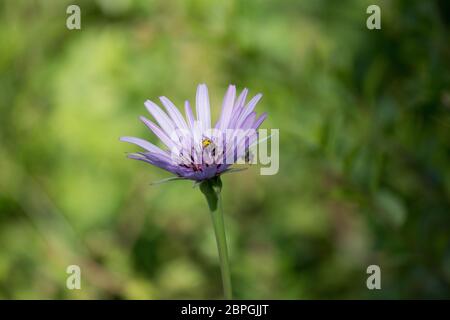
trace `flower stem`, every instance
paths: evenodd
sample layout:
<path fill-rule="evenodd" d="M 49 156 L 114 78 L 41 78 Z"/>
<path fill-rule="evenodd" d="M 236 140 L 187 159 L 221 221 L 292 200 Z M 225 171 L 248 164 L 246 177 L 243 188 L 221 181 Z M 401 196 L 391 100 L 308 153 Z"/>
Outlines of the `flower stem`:
<path fill-rule="evenodd" d="M 224 293 L 225 299 L 232 299 L 232 289 L 228 254 L 225 230 L 221 196 L 221 190 L 222 184 L 220 178 L 217 177 L 212 179 L 204 181 L 200 184 L 200 188 L 207 200 L 209 207 L 212 219 L 216 240 L 219 255 Z"/>

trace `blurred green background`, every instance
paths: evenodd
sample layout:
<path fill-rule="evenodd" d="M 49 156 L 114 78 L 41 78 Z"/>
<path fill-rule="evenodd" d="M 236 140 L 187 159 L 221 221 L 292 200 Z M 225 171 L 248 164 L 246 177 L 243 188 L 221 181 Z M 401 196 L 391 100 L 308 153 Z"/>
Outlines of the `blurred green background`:
<path fill-rule="evenodd" d="M 147 113 L 142 102 L 165 94 L 180 107 L 186 98 L 193 102 L 197 83 L 207 82 L 216 117 L 228 83 L 264 95 L 257 111 L 270 113 L 263 127 L 280 129 L 280 170 L 276 176 L 260 176 L 258 166 L 238 174 L 224 176 L 224 202 L 235 297 L 248 299 L 377 298 L 450 298 L 450 96 L 449 1 L 308 0 L 184 1 L 127 0 L 65 1 L 0 0 L 0 298 L 168 299 L 173 298 L 222 298 L 219 265 L 209 213 L 201 193 L 185 180 L 152 187 L 148 183 L 170 176 L 159 169 L 125 158 L 125 153 L 139 149 L 118 141 L 119 136 L 132 135 L 157 141 L 137 119 Z M 366 289 L 366 268 L 373 263 L 381 267 L 382 290 Z M 381 6 L 381 30 L 366 29 L 366 7 L 372 3 Z M 67 265 L 78 264 L 82 271 L 81 290 L 66 289 Z M 66 29 L 67 5 L 78 4 L 81 8 L 81 30 Z"/>

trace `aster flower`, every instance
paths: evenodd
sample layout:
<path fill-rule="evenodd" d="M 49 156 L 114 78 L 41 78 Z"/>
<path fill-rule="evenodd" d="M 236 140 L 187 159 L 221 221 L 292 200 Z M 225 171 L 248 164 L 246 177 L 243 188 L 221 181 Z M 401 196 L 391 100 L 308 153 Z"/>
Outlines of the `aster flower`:
<path fill-rule="evenodd" d="M 246 105 L 248 90 L 244 89 L 236 99 L 236 86 L 230 85 L 224 97 L 220 116 L 217 122 L 212 127 L 210 104 L 207 86 L 201 83 L 197 89 L 195 108 L 196 118 L 187 100 L 185 104 L 185 118 L 177 108 L 167 97 L 159 97 L 166 111 L 148 99 L 144 104 L 156 123 L 142 116 L 139 119 L 157 136 L 165 147 L 161 148 L 145 140 L 134 137 L 121 137 L 121 141 L 128 142 L 141 147 L 144 151 L 128 154 L 129 158 L 143 161 L 170 172 L 176 176 L 165 180 L 187 179 L 196 181 L 207 200 L 211 213 L 219 253 L 225 297 L 230 299 L 232 294 L 230 273 L 220 194 L 222 186 L 220 175 L 235 170 L 230 167 L 237 163 L 248 163 L 251 155 L 250 148 L 257 143 L 259 127 L 267 117 L 266 112 L 258 117 L 254 110 L 262 95 L 257 93 Z"/>
<path fill-rule="evenodd" d="M 197 181 L 208 180 L 230 170 L 231 165 L 246 156 L 250 147 L 257 139 L 257 130 L 266 117 L 266 112 L 257 118 L 254 110 L 262 94 L 255 95 L 246 106 L 245 101 L 249 90 L 244 89 L 236 100 L 236 86 L 230 85 L 224 98 L 220 117 L 214 127 L 211 126 L 211 118 L 210 105 L 207 87 L 204 83 L 198 86 L 196 98 L 196 119 L 187 100 L 185 104 L 186 119 L 169 99 L 165 97 L 159 97 L 167 113 L 149 99 L 145 103 L 146 108 L 160 126 L 141 115 L 140 119 L 161 141 L 166 147 L 162 149 L 147 141 L 134 137 L 122 137 L 121 141 L 132 143 L 144 149 L 146 151 L 130 154 L 129 158 L 144 161 L 175 174 L 177 179 L 189 179 Z"/>

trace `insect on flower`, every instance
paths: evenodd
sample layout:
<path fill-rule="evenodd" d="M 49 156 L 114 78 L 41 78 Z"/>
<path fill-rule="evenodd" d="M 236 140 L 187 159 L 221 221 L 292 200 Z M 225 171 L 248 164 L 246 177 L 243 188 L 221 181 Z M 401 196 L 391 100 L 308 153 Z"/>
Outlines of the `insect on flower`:
<path fill-rule="evenodd" d="M 177 108 L 167 97 L 159 97 L 166 112 L 150 100 L 145 101 L 146 108 L 153 117 L 155 122 L 141 116 L 141 120 L 160 140 L 165 147 L 161 148 L 145 140 L 134 137 L 122 137 L 121 141 L 132 143 L 144 149 L 145 151 L 129 154 L 128 158 L 144 161 L 177 175 L 172 179 L 191 179 L 199 182 L 216 177 L 230 170 L 232 165 L 236 163 L 239 158 L 248 161 L 250 147 L 257 143 L 258 135 L 257 130 L 266 118 L 268 114 L 264 113 L 258 117 L 254 110 L 262 95 L 258 94 L 246 103 L 248 90 L 244 89 L 236 99 L 236 88 L 233 84 L 229 86 L 224 98 L 220 117 L 214 126 L 211 125 L 211 114 L 208 90 L 206 84 L 200 84 L 197 89 L 195 109 L 196 113 L 195 117 L 188 101 L 185 102 L 185 118 Z"/>

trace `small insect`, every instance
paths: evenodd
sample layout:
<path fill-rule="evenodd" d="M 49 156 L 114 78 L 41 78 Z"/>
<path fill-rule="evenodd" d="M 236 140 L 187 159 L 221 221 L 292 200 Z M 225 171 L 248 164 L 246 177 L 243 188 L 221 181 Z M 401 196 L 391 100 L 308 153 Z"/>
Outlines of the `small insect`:
<path fill-rule="evenodd" d="M 203 138 L 202 145 L 203 149 L 204 149 L 211 145 L 212 143 L 212 141 L 210 139 L 206 138 L 204 140 Z"/>
<path fill-rule="evenodd" d="M 202 140 L 202 147 L 204 151 L 208 153 L 214 157 L 216 156 L 216 146 L 213 141 L 208 138 L 206 138 Z"/>

